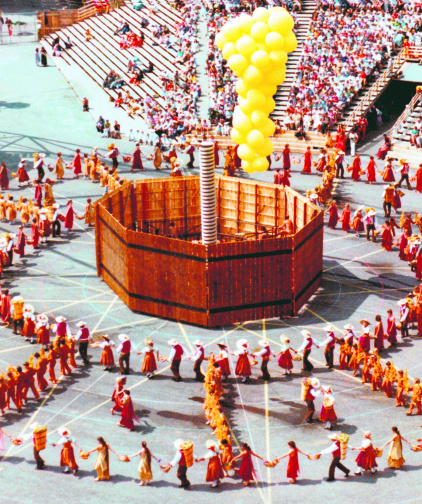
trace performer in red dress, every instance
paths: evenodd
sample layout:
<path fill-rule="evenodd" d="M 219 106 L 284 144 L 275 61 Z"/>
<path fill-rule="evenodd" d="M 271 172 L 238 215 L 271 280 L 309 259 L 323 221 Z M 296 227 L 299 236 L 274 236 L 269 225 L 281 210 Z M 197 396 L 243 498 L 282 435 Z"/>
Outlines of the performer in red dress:
<path fill-rule="evenodd" d="M 40 184 L 36 179 L 33 183 L 33 184 L 35 188 L 34 199 L 35 205 L 39 207 L 40 209 L 42 206 L 42 199 L 43 195 L 42 192 L 42 188 Z"/>
<path fill-rule="evenodd" d="M 223 380 L 221 381 L 226 381 L 228 377 L 231 373 L 230 372 L 229 357 L 228 359 L 229 354 L 226 343 L 220 342 L 216 344 L 220 349 L 220 353 L 217 357 L 217 361 L 219 365 L 221 372 Z"/>
<path fill-rule="evenodd" d="M 248 486 L 253 479 L 256 479 L 255 472 L 252 460 L 252 455 L 262 460 L 264 459 L 253 452 L 247 443 L 242 443 L 241 447 L 242 451 L 239 455 L 233 458 L 232 463 L 239 459 L 242 459 L 241 465 L 237 471 L 239 476 L 242 480 L 244 486 Z"/>
<path fill-rule="evenodd" d="M 8 170 L 5 163 L 4 160 L 1 164 L 0 169 L 0 186 L 1 190 L 7 190 L 9 187 L 9 183 Z"/>
<path fill-rule="evenodd" d="M 368 430 L 368 432 L 364 432 L 364 439 L 362 443 L 361 447 L 351 447 L 350 450 L 360 450 L 360 451 L 356 459 L 356 461 L 358 468 L 355 472 L 356 475 L 361 475 L 363 471 L 368 470 L 372 473 L 375 473 L 377 470 L 377 464 L 376 460 L 375 453 L 371 440 L 371 434 Z"/>
<path fill-rule="evenodd" d="M 367 166 L 366 171 L 367 181 L 370 183 L 368 184 L 372 184 L 377 181 L 376 180 L 376 164 L 374 160 L 374 156 L 370 156 L 370 159 Z"/>
<path fill-rule="evenodd" d="M 132 161 L 131 171 L 140 170 L 145 171 L 142 161 L 142 153 L 140 149 L 140 145 L 138 142 L 134 151 L 131 157 Z"/>
<path fill-rule="evenodd" d="M 383 174 L 383 181 L 388 182 L 394 182 L 395 180 L 394 172 L 390 158 L 389 160 L 388 158 L 387 163 L 382 174 Z"/>
<path fill-rule="evenodd" d="M 375 337 L 374 345 L 376 349 L 378 349 L 379 352 L 384 349 L 384 330 L 381 317 L 380 315 L 376 315 L 375 319 L 376 323 L 374 330 L 374 339 Z"/>
<path fill-rule="evenodd" d="M 32 246 L 34 249 L 37 248 L 39 242 L 40 236 L 39 230 L 37 222 L 37 219 L 33 219 L 31 227 L 31 242 Z"/>
<path fill-rule="evenodd" d="M 343 209 L 342 214 L 340 220 L 342 223 L 342 227 L 343 231 L 347 233 L 350 229 L 350 219 L 351 215 L 350 208 L 349 204 L 346 204 L 345 208 Z"/>
<path fill-rule="evenodd" d="M 304 158 L 304 164 L 303 168 L 302 173 L 311 174 L 312 158 L 311 148 L 309 147 L 307 147 L 307 149 L 303 155 L 302 157 Z"/>
<path fill-rule="evenodd" d="M 277 462 L 284 458 L 288 457 L 287 472 L 287 476 L 292 484 L 296 483 L 298 477 L 300 473 L 300 469 L 299 465 L 298 454 L 300 453 L 308 457 L 309 455 L 300 450 L 296 445 L 294 441 L 289 441 L 288 445 L 290 449 L 288 453 L 276 458 Z"/>
<path fill-rule="evenodd" d="M 1 296 L 1 313 L 2 323 L 4 324 L 8 324 L 10 320 L 11 314 L 11 297 L 9 294 L 9 289 L 4 289 Z"/>
<path fill-rule="evenodd" d="M 332 430 L 332 425 L 337 421 L 337 417 L 334 408 L 335 401 L 334 396 L 332 390 L 329 386 L 321 386 L 321 391 L 324 398 L 320 413 L 320 421 L 326 424 L 324 429 L 328 430 Z"/>
<path fill-rule="evenodd" d="M 385 221 L 384 225 L 382 227 L 382 236 L 381 234 L 382 242 L 382 246 L 385 250 L 390 251 L 392 250 L 392 244 L 393 238 L 389 224 L 389 221 Z"/>
<path fill-rule="evenodd" d="M 122 398 L 124 394 L 124 386 L 126 385 L 126 381 L 127 381 L 126 377 L 118 377 L 116 380 L 116 385 L 113 392 L 111 399 L 115 403 L 113 407 L 110 411 L 113 415 L 114 413 L 115 412 L 121 412 L 123 407 L 122 402 Z"/>
<path fill-rule="evenodd" d="M 18 185 L 23 184 L 30 180 L 28 173 L 27 173 L 25 165 L 26 159 L 22 158 L 20 163 L 19 164 L 17 172 L 18 178 Z"/>
<path fill-rule="evenodd" d="M 73 228 L 75 213 L 72 204 L 73 204 L 72 200 L 69 200 L 67 204 L 67 210 L 65 215 L 64 226 L 68 231 L 72 230 Z"/>
<path fill-rule="evenodd" d="M 408 245 L 408 238 L 405 232 L 403 232 L 399 240 L 399 258 L 402 260 L 406 260 L 407 255 L 406 250 L 406 249 Z"/>
<path fill-rule="evenodd" d="M 388 316 L 387 317 L 387 328 L 386 332 L 387 338 L 389 342 L 389 347 L 394 346 L 397 342 L 397 331 L 396 326 L 395 317 L 394 317 L 391 309 L 388 309 L 387 312 Z"/>
<path fill-rule="evenodd" d="M 418 192 L 422 192 L 422 164 L 420 164 L 418 169 L 417 170 L 414 180 L 416 181 L 416 191 Z"/>
<path fill-rule="evenodd" d="M 138 352 L 138 355 L 145 354 L 141 370 L 142 373 L 146 373 L 147 378 L 153 378 L 154 373 L 157 369 L 157 365 L 155 355 L 154 343 L 151 338 L 147 338 L 145 342 L 146 346 L 142 350 Z"/>
<path fill-rule="evenodd" d="M 76 149 L 76 153 L 72 162 L 73 174 L 74 172 L 75 178 L 78 178 L 81 173 L 82 175 L 82 166 L 80 153 L 80 149 Z"/>
<path fill-rule="evenodd" d="M 284 370 L 283 375 L 290 374 L 293 368 L 293 361 L 292 357 L 291 352 L 297 353 L 297 351 L 290 347 L 290 340 L 283 334 L 280 338 L 282 344 L 281 351 L 275 356 L 280 356 L 278 360 L 278 365 Z"/>
<path fill-rule="evenodd" d="M 287 186 L 290 187 L 290 183 L 289 178 L 291 178 L 290 169 L 288 169 L 284 168 L 280 178 L 280 184 L 284 186 L 283 187 Z"/>
<path fill-rule="evenodd" d="M 356 156 L 354 160 L 352 165 L 351 170 L 352 175 L 351 176 L 354 181 L 356 181 L 360 180 L 361 164 L 360 154 L 356 154 Z"/>
<path fill-rule="evenodd" d="M 17 239 L 17 245 L 15 249 L 14 250 L 21 258 L 25 255 L 26 237 L 23 230 L 23 226 L 19 226 L 19 229 Z"/>
<path fill-rule="evenodd" d="M 250 352 L 248 348 L 249 344 L 246 339 L 241 339 L 237 341 L 236 345 L 239 350 L 235 352 L 238 356 L 238 360 L 236 366 L 235 372 L 236 376 L 241 376 L 243 383 L 247 382 L 252 373 L 250 364 L 249 357 Z"/>
<path fill-rule="evenodd" d="M 335 200 L 333 200 L 327 212 L 329 213 L 328 227 L 332 228 L 330 229 L 335 229 L 336 226 L 339 219 L 338 213 L 338 209 L 337 204 Z"/>
<path fill-rule="evenodd" d="M 283 169 L 288 170 L 290 170 L 291 166 L 290 152 L 291 152 L 288 144 L 286 144 L 282 152 L 283 160 Z"/>
<path fill-rule="evenodd" d="M 122 400 L 121 399 L 122 407 L 121 420 L 116 424 L 119 426 L 124 427 L 131 431 L 135 428 L 134 421 L 139 422 L 139 418 L 136 415 L 133 406 L 132 400 L 130 396 L 130 390 L 124 390 Z"/>

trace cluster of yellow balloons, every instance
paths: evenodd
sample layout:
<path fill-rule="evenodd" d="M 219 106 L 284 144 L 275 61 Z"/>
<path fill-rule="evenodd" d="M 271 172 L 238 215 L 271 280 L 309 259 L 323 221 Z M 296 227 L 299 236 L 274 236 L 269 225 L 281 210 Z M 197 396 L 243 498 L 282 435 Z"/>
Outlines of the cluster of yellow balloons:
<path fill-rule="evenodd" d="M 273 145 L 269 137 L 274 134 L 275 124 L 268 117 L 275 107 L 275 102 L 272 97 L 276 94 L 278 85 L 282 84 L 285 78 L 287 54 L 294 51 L 298 44 L 293 30 L 294 20 L 285 8 L 278 7 L 268 9 L 259 6 L 251 16 L 245 13 L 225 24 L 216 37 L 216 43 L 229 67 L 239 79 L 235 82 L 239 105 L 234 110 L 231 137 L 234 142 L 239 144 L 238 155 L 242 160 L 242 167 L 246 172 L 265 171 L 269 165 L 267 158 L 273 151 Z"/>

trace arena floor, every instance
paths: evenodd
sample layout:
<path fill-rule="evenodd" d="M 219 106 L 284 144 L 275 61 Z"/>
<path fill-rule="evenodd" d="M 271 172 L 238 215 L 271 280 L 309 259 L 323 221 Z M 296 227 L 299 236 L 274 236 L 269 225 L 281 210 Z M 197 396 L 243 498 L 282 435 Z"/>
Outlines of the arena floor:
<path fill-rule="evenodd" d="M 28 256 L 4 273 L 1 284 L 33 304 L 37 312 L 66 316 L 74 333 L 77 321 L 84 320 L 96 337 L 107 332 L 115 341 L 120 332 L 129 334 L 136 348 L 142 348 L 145 337 L 152 336 L 161 355 L 169 355 L 168 339 L 175 338 L 189 350 L 197 337 L 204 340 L 207 351 L 217 351 L 216 342 L 225 339 L 233 350 L 237 339 L 245 336 L 253 349 L 264 334 L 277 351 L 280 334 L 288 334 L 294 348 L 302 343 L 301 329 L 307 328 L 321 341 L 324 336 L 323 326 L 330 322 L 339 336 L 347 322 L 359 328 L 359 320 L 366 316 L 372 321 L 378 312 L 385 318 L 388 307 L 398 313 L 397 301 L 414 288 L 416 281 L 406 263 L 398 261 L 397 252 L 387 253 L 378 245 L 339 230 L 324 229 L 324 274 L 321 288 L 300 316 L 292 319 L 253 322 L 209 330 L 131 312 L 95 273 L 94 233 L 78 221 L 75 230 L 32 253 L 28 246 Z M 336 483 L 326 483 L 331 456 L 326 456 L 317 461 L 301 460 L 301 476 L 296 486 L 286 480 L 284 459 L 276 468 L 268 469 L 257 460 L 258 485 L 243 489 L 239 479 L 226 479 L 217 490 L 205 483 L 206 463 L 196 465 L 188 471 L 192 486 L 189 491 L 179 490 L 174 469 L 165 475 L 154 462 L 154 483 L 149 487 L 137 487 L 137 460 L 125 465 L 111 454 L 111 482 L 94 483 L 93 457 L 86 461 L 78 459 L 80 470 L 77 477 L 63 474 L 59 466 L 59 449 L 49 446 L 43 453 L 48 469 L 35 472 L 31 441 L 17 447 L 9 444 L 6 438 L 6 453 L 0 461 L 0 502 L 33 504 L 65 502 L 69 504 L 108 502 L 134 503 L 138 499 L 150 504 L 163 501 L 176 504 L 201 500 L 204 504 L 230 498 L 235 504 L 285 502 L 380 502 L 390 504 L 422 501 L 420 495 L 421 455 L 404 448 L 406 464 L 400 471 L 388 469 L 386 455 L 379 459 L 379 470 L 376 475 L 344 478 L 339 474 Z M 146 440 L 153 453 L 165 463 L 174 456 L 173 442 L 177 438 L 193 440 L 197 456 L 205 455 L 205 441 L 212 437 L 202 411 L 203 388 L 193 380 L 192 363 L 182 362 L 183 383 L 173 383 L 168 365 L 161 363 L 157 377 L 150 382 L 140 374 L 141 360 L 134 353 L 131 360 L 132 373 L 128 379 L 136 412 L 142 420 L 134 433 L 116 427 L 117 417 L 110 415 L 110 399 L 117 373 L 104 372 L 99 362 L 100 351 L 94 348 L 90 352 L 94 366 L 79 369 L 49 390 L 38 403 L 32 400 L 20 416 L 12 410 L 2 419 L 1 426 L 14 437 L 30 432 L 29 425 L 35 421 L 48 426 L 50 441 L 58 440 L 57 428 L 66 425 L 85 451 L 93 447 L 101 434 L 118 453 L 131 454 L 139 449 L 141 441 Z M 27 44 L 8 48 L 7 57 L 0 59 L 0 71 L 4 76 L 0 108 L 0 157 L 14 170 L 21 155 L 31 158 L 33 152 L 46 152 L 51 163 L 59 149 L 68 161 L 76 147 L 88 152 L 96 144 L 103 153 L 109 141 L 100 138 L 95 131 L 93 115 L 82 113 L 80 102 L 56 68 L 36 69 L 32 57 L 34 46 Z M 254 378 L 248 386 L 230 378 L 222 403 L 233 433 L 234 448 L 246 440 L 254 451 L 267 459 L 286 453 L 288 440 L 294 440 L 303 451 L 316 453 L 331 443 L 322 424 L 304 424 L 305 405 L 300 399 L 300 370 L 298 365 L 291 377 L 283 377 L 273 359 L 269 367 L 274 379 L 267 385 L 256 378 L 260 371 L 254 368 Z M 404 408 L 395 408 L 395 401 L 372 391 L 348 371 L 326 370 L 322 349 L 311 352 L 316 376 L 334 389 L 339 420 L 334 431 L 349 433 L 351 446 L 360 446 L 363 430 L 372 430 L 375 445 L 380 446 L 391 437 L 391 427 L 396 424 L 407 439 L 415 441 L 421 436 L 420 417 L 406 417 Z M 382 184 L 372 186 L 347 180 L 338 182 L 336 193 L 341 208 L 348 201 L 354 209 L 359 203 L 375 206 L 381 216 Z M 54 187 L 55 198 L 64 206 L 71 197 L 77 212 L 83 213 L 86 197 L 97 198 L 103 193 L 99 185 L 83 180 L 73 180 L 67 179 Z M 420 377 L 422 342 L 411 336 L 391 352 L 384 351 L 381 358 L 393 360 L 397 368 L 407 368 L 411 377 Z M 0 330 L 0 360 L 2 368 L 23 363 L 35 349 L 3 326 Z M 318 176 L 301 176 L 296 165 L 293 170 L 292 187 L 302 192 L 318 185 Z M 404 210 L 420 208 L 420 196 L 405 190 Z M 155 172 L 147 162 L 144 177 L 166 176 L 165 172 Z M 134 145 L 122 140 L 118 146 L 123 153 L 130 153 Z M 354 452 L 349 452 L 344 464 L 354 471 Z M 13 180 L 11 190 L 17 200 L 22 192 Z M 270 181 L 273 174 L 265 173 L 258 178 Z M 33 189 L 24 189 L 23 194 L 33 198 Z M 0 232 L 12 229 L 2 222 Z M 122 173 L 127 174 L 128 166 L 123 165 Z"/>

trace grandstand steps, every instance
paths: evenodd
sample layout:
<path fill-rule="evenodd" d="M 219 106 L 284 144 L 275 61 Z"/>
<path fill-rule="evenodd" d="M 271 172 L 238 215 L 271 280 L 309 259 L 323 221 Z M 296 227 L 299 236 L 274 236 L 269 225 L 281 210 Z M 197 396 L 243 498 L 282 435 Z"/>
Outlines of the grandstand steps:
<path fill-rule="evenodd" d="M 6 14 L 27 13 L 41 11 L 62 10 L 63 8 L 72 9 L 80 8 L 85 3 L 81 0 L 0 0 L 0 9 Z"/>
<path fill-rule="evenodd" d="M 284 118 L 290 93 L 294 80 L 298 63 L 301 57 L 303 41 L 306 39 L 309 25 L 317 5 L 315 0 L 303 0 L 302 2 L 303 8 L 301 13 L 296 13 L 296 22 L 298 24 L 295 30 L 298 43 L 297 50 L 290 54 L 286 66 L 286 77 L 284 83 L 279 87 L 275 98 L 276 106 L 270 117 L 274 119 L 278 119 L 282 120 Z"/>
<path fill-rule="evenodd" d="M 136 11 L 126 5 L 107 14 L 88 18 L 81 22 L 66 27 L 44 38 L 42 44 L 60 69 L 66 67 L 62 65 L 77 65 L 101 87 L 106 76 L 111 70 L 116 71 L 127 84 L 118 91 L 128 90 L 133 97 L 143 99 L 147 96 L 154 98 L 160 106 L 164 106 L 162 81 L 157 75 L 163 70 L 172 76 L 175 70 L 180 69 L 180 65 L 175 65 L 176 50 L 169 49 L 157 44 L 151 30 L 151 23 L 164 24 L 169 8 L 161 3 L 150 16 L 148 10 Z M 140 48 L 120 49 L 119 44 L 120 36 L 113 36 L 114 31 L 119 27 L 121 20 L 127 21 L 136 34 L 142 31 L 145 37 L 144 45 Z M 154 72 L 145 74 L 139 86 L 128 84 L 131 74 L 127 74 L 127 62 L 129 58 L 138 56 L 143 64 L 154 63 Z M 59 37 L 63 46 L 69 35 L 74 44 L 73 48 L 63 53 L 63 62 L 58 58 L 52 56 L 52 43 L 55 37 Z M 110 89 L 104 89 L 111 101 L 117 97 L 118 92 Z M 146 28 L 142 28 L 141 21 L 143 17 L 149 19 L 150 25 Z M 88 43 L 85 39 L 85 31 L 89 27 L 92 37 Z M 168 25 L 174 35 L 174 23 L 169 20 Z M 179 19 L 176 12 L 172 19 Z"/>
<path fill-rule="evenodd" d="M 395 142 L 393 141 L 392 149 L 388 153 L 388 157 L 392 157 L 395 161 L 399 161 L 401 159 L 405 159 L 408 161 L 412 168 L 417 168 L 421 164 L 422 160 L 422 150 L 410 145 L 408 141 L 407 143 Z M 411 176 L 415 175 L 411 173 Z"/>

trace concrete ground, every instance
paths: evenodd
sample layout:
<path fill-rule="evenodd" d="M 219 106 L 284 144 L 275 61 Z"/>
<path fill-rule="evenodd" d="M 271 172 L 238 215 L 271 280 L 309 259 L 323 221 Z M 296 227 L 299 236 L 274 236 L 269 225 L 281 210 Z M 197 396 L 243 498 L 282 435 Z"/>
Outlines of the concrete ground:
<path fill-rule="evenodd" d="M 76 229 L 33 252 L 28 246 L 26 256 L 4 272 L 1 283 L 33 304 L 37 312 L 66 316 L 74 333 L 78 321 L 85 320 L 96 337 L 107 332 L 115 342 L 120 332 L 129 334 L 136 349 L 142 348 L 145 337 L 152 337 L 161 355 L 169 355 L 168 339 L 176 338 L 189 350 L 196 338 L 204 339 L 208 352 L 217 350 L 215 343 L 225 338 L 232 350 L 238 338 L 245 337 L 253 350 L 264 334 L 271 342 L 273 350 L 278 351 L 280 334 L 287 334 L 295 348 L 302 343 L 301 329 L 307 328 L 321 341 L 328 321 L 340 336 L 347 322 L 358 328 L 361 318 L 366 317 L 373 323 L 377 312 L 384 317 L 389 307 L 398 315 L 397 301 L 418 284 L 406 263 L 398 261 L 397 250 L 388 254 L 379 245 L 338 230 L 324 229 L 324 274 L 321 289 L 297 318 L 246 323 L 210 330 L 131 312 L 96 275 L 93 231 L 77 221 Z M 340 473 L 336 482 L 326 483 L 330 455 L 316 462 L 301 458 L 301 476 L 297 485 L 290 485 L 285 474 L 286 460 L 271 470 L 256 462 L 258 485 L 244 489 L 238 479 L 226 479 L 217 490 L 205 483 L 206 464 L 197 464 L 188 471 L 192 486 L 190 491 L 178 490 L 175 469 L 165 475 L 153 461 L 154 483 L 149 487 L 137 487 L 137 461 L 122 463 L 111 453 L 111 482 L 94 484 L 94 458 L 78 461 L 81 469 L 77 477 L 62 474 L 59 464 L 59 449 L 50 446 L 43 452 L 48 468 L 42 472 L 35 471 L 30 441 L 17 448 L 6 439 L 6 453 L 0 461 L 0 502 L 33 504 L 65 502 L 69 504 L 108 502 L 132 503 L 139 499 L 149 504 L 165 501 L 174 504 L 198 501 L 209 503 L 229 499 L 238 504 L 283 502 L 365 502 L 390 504 L 420 501 L 421 456 L 404 447 L 405 467 L 396 471 L 387 468 L 387 455 L 379 459 L 378 474 L 344 479 Z M 131 363 L 133 372 L 128 379 L 136 411 L 141 420 L 134 433 L 116 427 L 117 417 L 110 414 L 110 399 L 117 373 L 104 372 L 99 362 L 100 350 L 93 349 L 89 352 L 94 365 L 88 368 L 79 367 L 71 377 L 63 379 L 37 402 L 30 400 L 21 416 L 12 410 L 3 418 L 0 425 L 14 437 L 30 432 L 29 425 L 35 421 L 48 426 L 50 441 L 58 440 L 57 428 L 66 424 L 84 450 L 94 447 L 98 436 L 103 436 L 118 453 L 131 454 L 138 450 L 142 440 L 147 441 L 153 453 L 165 463 L 174 455 L 173 441 L 180 437 L 194 441 L 196 456 L 204 455 L 206 440 L 212 438 L 211 429 L 206 425 L 202 409 L 204 389 L 194 381 L 191 361 L 182 362 L 183 383 L 174 383 L 167 363 L 160 363 L 158 376 L 150 382 L 140 374 L 141 360 L 134 352 Z M 0 113 L 0 157 L 14 171 L 21 156 L 30 158 L 34 152 L 45 152 L 50 163 L 59 149 L 68 161 L 77 147 L 87 153 L 96 144 L 103 154 L 109 141 L 99 137 L 95 130 L 95 114 L 82 113 L 80 101 L 56 68 L 36 68 L 33 60 L 34 44 L 9 46 L 0 61 L 2 79 Z M 315 453 L 329 445 L 328 434 L 320 423 L 304 424 L 305 405 L 300 399 L 301 370 L 297 363 L 292 377 L 282 377 L 274 359 L 269 363 L 273 379 L 268 385 L 257 379 L 260 370 L 254 368 L 252 381 L 248 386 L 230 378 L 222 403 L 232 430 L 235 450 L 240 442 L 248 442 L 254 451 L 267 459 L 286 453 L 288 441 L 293 439 L 306 452 Z M 391 426 L 397 425 L 405 437 L 413 442 L 421 436 L 421 417 L 406 417 L 405 410 L 379 392 L 372 392 L 348 371 L 326 370 L 322 348 L 312 352 L 317 378 L 334 389 L 338 422 L 334 432 L 348 432 L 351 446 L 360 446 L 363 430 L 372 430 L 375 445 L 380 446 L 391 437 Z M 354 183 L 348 178 L 335 185 L 340 208 L 348 201 L 354 210 L 359 204 L 375 206 L 380 216 L 383 184 Z M 83 180 L 72 180 L 67 173 L 66 179 L 54 187 L 55 198 L 64 206 L 68 198 L 74 199 L 76 211 L 82 213 L 88 197 L 97 198 L 103 193 L 99 185 Z M 421 376 L 421 344 L 412 329 L 411 336 L 391 351 L 384 350 L 381 358 L 393 360 L 396 367 L 407 368 L 411 377 Z M 23 363 L 35 349 L 20 336 L 13 336 L 11 329 L 0 328 L 0 368 Z M 302 193 L 320 183 L 317 175 L 303 176 L 295 164 L 291 186 Z M 404 189 L 403 208 L 410 211 L 421 208 L 421 196 Z M 10 192 L 18 200 L 21 193 L 33 198 L 33 189 L 18 189 L 13 179 Z M 148 162 L 147 171 L 138 177 L 165 177 L 167 172 L 155 172 Z M 356 452 L 349 452 L 344 465 L 354 470 Z M 125 140 L 118 142 L 121 152 L 130 153 L 134 146 Z M 16 226 L 0 223 L 0 231 L 16 230 Z M 272 172 L 266 172 L 256 178 L 272 181 Z M 122 173 L 130 178 L 127 165 L 122 165 Z M 100 90 L 92 83 L 92 94 Z"/>

